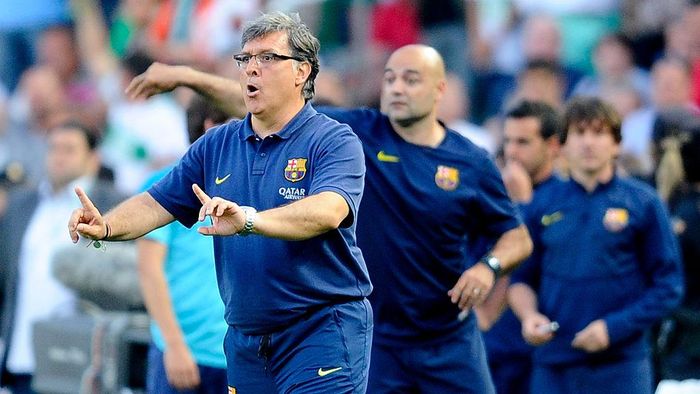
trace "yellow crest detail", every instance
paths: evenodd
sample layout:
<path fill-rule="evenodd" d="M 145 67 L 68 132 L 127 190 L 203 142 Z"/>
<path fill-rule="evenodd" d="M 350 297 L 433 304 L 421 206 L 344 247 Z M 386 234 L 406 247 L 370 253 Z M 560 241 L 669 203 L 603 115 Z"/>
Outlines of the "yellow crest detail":
<path fill-rule="evenodd" d="M 384 162 L 394 163 L 398 163 L 400 160 L 398 156 L 392 155 L 386 153 L 382 150 L 382 151 L 378 152 L 377 157 L 378 160 Z"/>
<path fill-rule="evenodd" d="M 237 394 L 237 389 L 235 387 L 229 386 L 228 387 L 228 394 Z"/>
<path fill-rule="evenodd" d="M 436 172 L 435 177 L 435 181 L 438 187 L 444 190 L 448 191 L 452 191 L 456 189 L 459 183 L 459 170 L 455 168 L 446 166 L 439 165 Z"/>
<path fill-rule="evenodd" d="M 307 169 L 306 167 L 307 159 L 305 158 L 295 158 L 293 159 L 289 159 L 284 171 L 284 175 L 287 180 L 291 182 L 297 182 L 301 180 L 305 177 Z"/>
<path fill-rule="evenodd" d="M 563 218 L 563 214 L 559 211 L 557 211 L 551 214 L 542 216 L 541 220 L 541 224 L 546 227 L 561 220 Z"/>
<path fill-rule="evenodd" d="M 629 220 L 629 214 L 627 210 L 623 208 L 609 208 L 606 212 L 603 221 L 605 228 L 612 232 L 618 232 L 625 228 L 628 224 Z"/>

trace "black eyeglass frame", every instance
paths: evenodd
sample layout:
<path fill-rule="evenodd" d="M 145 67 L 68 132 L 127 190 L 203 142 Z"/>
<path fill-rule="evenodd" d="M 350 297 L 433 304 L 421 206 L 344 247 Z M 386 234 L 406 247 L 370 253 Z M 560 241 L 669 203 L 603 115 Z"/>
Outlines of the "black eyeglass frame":
<path fill-rule="evenodd" d="M 242 53 L 234 55 L 233 56 L 234 61 L 236 62 L 239 68 L 246 67 L 254 57 L 258 65 L 269 64 L 275 61 L 294 60 L 302 62 L 306 60 L 297 56 L 293 56 L 283 55 L 272 52 L 264 52 L 257 54 L 250 54 Z M 269 57 L 269 60 L 264 60 L 260 57 Z"/>

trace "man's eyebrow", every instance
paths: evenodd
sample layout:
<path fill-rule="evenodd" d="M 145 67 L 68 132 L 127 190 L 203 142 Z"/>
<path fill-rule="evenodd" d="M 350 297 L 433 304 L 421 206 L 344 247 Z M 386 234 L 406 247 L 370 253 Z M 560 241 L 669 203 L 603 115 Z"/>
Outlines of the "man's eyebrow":
<path fill-rule="evenodd" d="M 421 74 L 418 70 L 410 69 L 406 70 L 404 70 L 403 73 L 411 74 L 420 76 Z M 384 74 L 385 73 L 389 72 L 400 73 L 390 68 L 385 68 L 384 70 Z"/>
<path fill-rule="evenodd" d="M 255 54 L 270 53 L 278 53 L 277 51 L 271 48 L 266 48 L 261 50 L 260 50 Z M 243 51 L 239 54 L 246 55 L 252 55 L 252 52 L 248 51 Z"/>

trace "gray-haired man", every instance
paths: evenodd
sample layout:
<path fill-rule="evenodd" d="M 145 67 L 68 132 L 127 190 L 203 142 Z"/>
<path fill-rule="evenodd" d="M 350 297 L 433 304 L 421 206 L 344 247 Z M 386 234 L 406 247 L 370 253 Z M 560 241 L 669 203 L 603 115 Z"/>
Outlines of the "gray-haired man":
<path fill-rule="evenodd" d="M 243 121 L 233 121 L 210 131 L 190 148 L 179 164 L 164 179 L 142 194 L 129 199 L 103 218 L 81 190 L 77 191 L 84 206 L 74 212 L 68 226 L 74 242 L 80 235 L 91 239 L 130 240 L 175 219 L 189 226 L 210 216 L 213 223 L 198 230 L 205 235 L 214 235 L 214 247 L 219 289 L 226 307 L 225 318 L 230 326 L 224 344 L 228 368 L 229 392 L 359 393 L 365 392 L 373 325 L 371 308 L 365 298 L 372 290 L 364 260 L 356 245 L 355 220 L 363 189 L 365 168 L 361 144 L 350 128 L 316 112 L 308 102 L 314 92 L 313 80 L 318 71 L 318 41 L 298 19 L 279 13 L 264 15 L 248 25 L 244 33 L 242 52 L 234 57 L 239 68 L 239 79 L 248 113 Z"/>

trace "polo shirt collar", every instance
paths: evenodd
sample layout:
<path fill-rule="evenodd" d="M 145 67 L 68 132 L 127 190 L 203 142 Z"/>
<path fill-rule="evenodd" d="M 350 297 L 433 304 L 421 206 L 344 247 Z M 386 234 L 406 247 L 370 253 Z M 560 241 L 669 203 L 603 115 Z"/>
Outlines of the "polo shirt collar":
<path fill-rule="evenodd" d="M 317 114 L 317 112 L 313 107 L 309 101 L 307 101 L 300 111 L 279 131 L 271 135 L 281 139 L 288 139 L 310 118 Z M 242 140 L 249 140 L 257 137 L 252 127 L 251 119 L 252 114 L 248 113 L 244 120 L 244 126 L 241 134 L 240 135 Z"/>
<path fill-rule="evenodd" d="M 594 189 L 589 193 L 582 184 L 581 184 L 572 177 L 571 176 L 570 180 L 574 186 L 575 185 L 577 189 L 587 194 L 591 194 L 595 193 L 609 189 L 612 185 L 616 184 L 619 178 L 616 171 L 611 178 L 611 179 L 606 182 L 602 183 L 598 183 Z"/>

